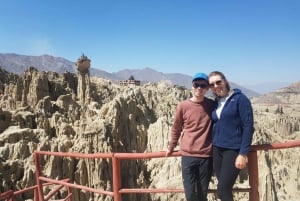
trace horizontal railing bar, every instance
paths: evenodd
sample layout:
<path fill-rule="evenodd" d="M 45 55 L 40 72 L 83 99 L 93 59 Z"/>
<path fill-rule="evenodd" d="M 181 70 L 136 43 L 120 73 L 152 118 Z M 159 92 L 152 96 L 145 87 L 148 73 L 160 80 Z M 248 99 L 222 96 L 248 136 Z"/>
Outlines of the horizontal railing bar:
<path fill-rule="evenodd" d="M 14 191 L 13 190 L 9 190 L 0 194 L 0 199 L 7 199 L 13 197 L 14 193 Z"/>
<path fill-rule="evenodd" d="M 264 144 L 260 145 L 251 145 L 251 146 L 250 150 L 253 151 L 266 150 L 281 149 L 290 148 L 299 147 L 300 145 L 300 140 L 292 140 L 294 141 L 289 141 L 282 143 L 283 142 L 279 143 Z"/>
<path fill-rule="evenodd" d="M 61 184 L 59 185 L 51 191 L 50 191 L 46 197 L 43 199 L 46 201 L 50 200 L 58 191 L 65 187 L 65 186 Z"/>
<path fill-rule="evenodd" d="M 161 158 L 166 157 L 164 151 L 157 152 L 141 153 L 94 153 L 90 154 L 82 153 L 71 153 L 61 152 L 39 151 L 34 151 L 38 154 L 54 156 L 63 157 L 67 157 L 84 158 L 93 159 L 98 158 L 102 159 L 109 158 L 113 159 L 114 157 L 122 160 L 125 159 L 138 159 Z M 290 141 L 275 143 L 256 145 L 251 145 L 250 151 L 253 152 L 262 150 L 267 151 L 267 150 L 282 149 L 300 147 L 300 140 L 294 140 Z M 114 192 L 96 189 L 85 186 L 74 184 L 68 183 L 61 180 L 60 181 L 46 178 L 47 177 L 39 177 L 39 179 L 50 183 L 44 184 L 43 185 L 59 184 L 92 192 L 114 196 Z M 150 193 L 179 192 L 183 192 L 183 189 L 119 189 L 118 193 L 122 194 L 129 193 Z M 14 192 L 10 190 L 6 192 L 0 193 L 0 199 L 6 198 L 32 190 L 37 189 L 39 185 L 36 185 Z M 238 192 L 251 192 L 251 188 L 246 188 L 242 189 L 233 189 L 233 191 Z M 181 156 L 181 151 L 176 151 L 167 157 L 172 157 Z M 209 189 L 208 192 L 215 192 L 215 189 Z"/>
<path fill-rule="evenodd" d="M 38 186 L 36 185 L 29 187 L 25 189 L 24 189 L 14 192 L 14 195 L 18 195 L 26 192 L 32 190 L 36 189 Z"/>
<path fill-rule="evenodd" d="M 123 194 L 136 193 L 183 193 L 184 191 L 184 189 L 155 189 L 151 188 L 145 189 L 132 188 L 130 189 L 123 188 L 119 190 L 119 193 Z M 251 190 L 251 188 L 235 188 L 231 191 L 236 192 L 250 192 Z M 216 191 L 216 189 L 208 189 L 208 192 L 211 193 L 215 193 Z"/>
<path fill-rule="evenodd" d="M 49 155 L 54 156 L 67 157 L 84 158 L 94 159 L 95 158 L 112 158 L 114 154 L 112 153 L 94 153 L 90 154 L 82 153 L 77 153 L 71 152 L 73 153 L 59 152 L 42 151 L 34 151 L 38 154 Z"/>
<path fill-rule="evenodd" d="M 129 160 L 136 159 L 142 159 L 157 158 L 161 158 L 166 157 L 166 153 L 165 151 L 161 151 L 159 152 L 154 152 L 136 153 L 114 153 L 114 157 L 121 159 L 131 159 Z M 175 151 L 169 156 L 167 157 L 172 157 L 181 156 L 181 152 L 179 151 Z"/>
<path fill-rule="evenodd" d="M 96 189 L 81 185 L 68 183 L 69 182 L 58 181 L 60 180 L 51 179 L 44 177 L 40 176 L 39 179 L 43 181 L 49 182 L 57 184 L 61 184 L 65 186 L 71 187 L 83 190 L 87 190 L 87 191 L 96 193 L 103 194 L 111 196 L 113 196 L 113 192 L 107 191 L 100 189 Z"/>

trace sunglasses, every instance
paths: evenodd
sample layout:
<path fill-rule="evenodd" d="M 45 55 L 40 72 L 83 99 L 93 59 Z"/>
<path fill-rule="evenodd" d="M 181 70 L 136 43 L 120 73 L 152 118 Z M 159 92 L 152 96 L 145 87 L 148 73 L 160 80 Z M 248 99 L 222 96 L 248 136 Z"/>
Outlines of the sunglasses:
<path fill-rule="evenodd" d="M 209 86 L 211 88 L 215 87 L 216 84 L 218 86 L 222 84 L 223 80 L 219 80 L 213 83 L 210 83 Z"/>
<path fill-rule="evenodd" d="M 195 88 L 199 88 L 199 87 L 203 89 L 205 89 L 209 86 L 206 84 L 201 83 L 193 82 L 193 87 Z"/>

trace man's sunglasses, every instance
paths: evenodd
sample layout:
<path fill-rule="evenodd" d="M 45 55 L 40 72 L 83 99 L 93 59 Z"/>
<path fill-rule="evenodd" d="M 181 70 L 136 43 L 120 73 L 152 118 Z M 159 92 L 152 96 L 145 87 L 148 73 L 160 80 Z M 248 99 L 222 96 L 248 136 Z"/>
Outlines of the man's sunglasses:
<path fill-rule="evenodd" d="M 195 88 L 199 88 L 199 87 L 203 89 L 205 89 L 209 86 L 206 84 L 201 83 L 193 82 L 193 87 Z"/>
<path fill-rule="evenodd" d="M 216 84 L 218 86 L 222 84 L 223 80 L 219 80 L 213 83 L 210 83 L 209 86 L 211 88 L 215 87 Z"/>

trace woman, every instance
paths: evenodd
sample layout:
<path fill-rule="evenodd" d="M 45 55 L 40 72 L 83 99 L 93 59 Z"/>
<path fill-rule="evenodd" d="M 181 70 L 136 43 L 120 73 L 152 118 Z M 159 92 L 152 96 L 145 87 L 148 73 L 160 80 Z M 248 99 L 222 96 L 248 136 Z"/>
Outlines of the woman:
<path fill-rule="evenodd" d="M 217 179 L 218 179 L 217 194 L 221 201 L 233 201 L 232 189 L 240 170 L 246 167 L 248 160 L 247 156 L 249 152 L 254 131 L 253 122 L 253 112 L 250 100 L 238 89 L 231 89 L 228 81 L 222 72 L 214 71 L 209 74 L 209 85 L 212 91 L 217 96 L 218 104 L 212 114 L 213 124 L 213 138 L 212 142 L 213 146 L 213 164 Z"/>

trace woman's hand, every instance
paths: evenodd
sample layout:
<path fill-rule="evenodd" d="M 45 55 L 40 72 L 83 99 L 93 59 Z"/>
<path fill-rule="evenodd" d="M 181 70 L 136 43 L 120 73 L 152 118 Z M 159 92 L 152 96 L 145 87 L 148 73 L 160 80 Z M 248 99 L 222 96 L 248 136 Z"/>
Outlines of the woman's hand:
<path fill-rule="evenodd" d="M 235 162 L 235 167 L 238 169 L 244 169 L 246 167 L 248 160 L 247 156 L 245 155 L 239 154 L 236 159 Z"/>

